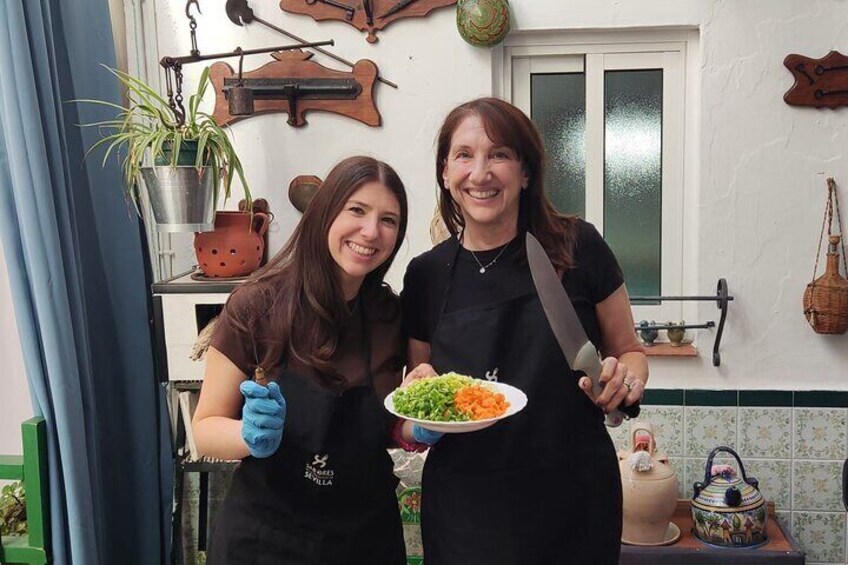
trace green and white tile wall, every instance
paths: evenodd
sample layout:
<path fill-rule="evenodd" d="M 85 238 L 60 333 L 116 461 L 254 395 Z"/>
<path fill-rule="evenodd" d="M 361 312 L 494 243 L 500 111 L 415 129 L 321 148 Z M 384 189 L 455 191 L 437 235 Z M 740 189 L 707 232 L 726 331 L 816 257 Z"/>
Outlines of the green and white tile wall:
<path fill-rule="evenodd" d="M 842 500 L 841 483 L 842 465 L 848 454 L 848 392 L 804 391 L 755 391 L 647 390 L 641 417 L 654 425 L 658 448 L 668 455 L 679 479 L 681 498 L 691 498 L 693 482 L 704 479 L 706 459 L 713 447 L 724 445 L 733 448 L 741 457 L 747 474 L 757 477 L 765 498 L 775 502 L 779 520 L 806 552 L 808 564 L 848 564 L 848 522 Z M 619 450 L 629 448 L 629 426 L 627 424 L 609 431 Z"/>

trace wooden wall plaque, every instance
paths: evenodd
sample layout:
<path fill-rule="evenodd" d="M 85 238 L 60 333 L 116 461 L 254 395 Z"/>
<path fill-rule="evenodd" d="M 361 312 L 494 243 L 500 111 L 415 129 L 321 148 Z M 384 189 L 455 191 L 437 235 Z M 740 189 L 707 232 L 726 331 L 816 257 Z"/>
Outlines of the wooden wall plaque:
<path fill-rule="evenodd" d="M 280 8 L 284 11 L 296 14 L 308 15 L 317 21 L 330 20 L 343 21 L 362 31 L 367 31 L 367 42 L 372 43 L 378 41 L 377 32 L 397 20 L 412 17 L 424 17 L 436 9 L 456 4 L 457 0 L 280 0 Z"/>
<path fill-rule="evenodd" d="M 790 54 L 784 60 L 784 65 L 792 74 L 795 79 L 795 83 L 784 95 L 784 101 L 789 105 L 834 108 L 848 104 L 848 57 L 836 51 L 832 51 L 822 58 L 815 59 L 796 54 Z"/>
<path fill-rule="evenodd" d="M 275 60 L 255 70 L 243 73 L 244 84 L 254 90 L 254 113 L 249 116 L 234 116 L 230 114 L 226 91 L 238 78 L 232 67 L 223 61 L 211 65 L 210 78 L 216 92 L 216 100 L 213 116 L 219 125 L 224 126 L 256 115 L 277 112 L 288 113 L 288 123 L 296 128 L 307 124 L 303 116 L 308 111 L 316 110 L 330 112 L 350 117 L 373 127 L 381 126 L 381 116 L 375 105 L 373 90 L 379 71 L 372 61 L 365 59 L 356 62 L 351 72 L 346 72 L 330 69 L 310 60 L 313 54 L 299 49 L 271 54 Z M 341 83 L 355 88 L 356 93 L 345 96 L 333 95 L 329 87 L 336 88 Z M 310 88 L 302 90 L 307 94 L 298 94 L 298 85 Z M 320 93 L 327 87 L 327 93 Z"/>

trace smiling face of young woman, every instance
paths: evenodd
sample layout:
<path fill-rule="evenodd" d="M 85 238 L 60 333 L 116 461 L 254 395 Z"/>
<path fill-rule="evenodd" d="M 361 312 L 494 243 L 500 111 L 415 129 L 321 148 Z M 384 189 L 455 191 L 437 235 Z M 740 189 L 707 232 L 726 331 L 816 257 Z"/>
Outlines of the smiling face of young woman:
<path fill-rule="evenodd" d="M 511 239 L 516 234 L 519 211 L 519 200 L 522 189 L 527 187 L 528 179 L 520 159 L 513 149 L 495 143 L 488 137 L 483 121 L 476 115 L 469 115 L 458 126 L 453 133 L 442 176 L 444 186 L 450 190 L 451 196 L 460 209 L 465 223 L 466 236 L 484 236 L 489 241 L 491 237 Z"/>
<path fill-rule="evenodd" d="M 389 188 L 379 181 L 371 181 L 366 183 L 353 193 L 331 225 L 328 234 L 328 244 L 330 253 L 338 268 L 342 288 L 346 299 L 350 300 L 355 297 L 365 277 L 381 265 L 391 256 L 397 242 L 401 215 L 401 208 L 397 198 Z"/>

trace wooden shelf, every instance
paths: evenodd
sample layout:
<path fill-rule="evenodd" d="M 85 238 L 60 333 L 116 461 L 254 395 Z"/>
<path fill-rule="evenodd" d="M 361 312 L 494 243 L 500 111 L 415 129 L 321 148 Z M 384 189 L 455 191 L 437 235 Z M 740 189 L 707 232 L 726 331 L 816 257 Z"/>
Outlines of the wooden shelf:
<path fill-rule="evenodd" d="M 685 343 L 677 347 L 673 346 L 669 343 L 658 343 L 652 346 L 645 346 L 646 355 L 650 357 L 697 357 L 699 354 L 697 349 L 690 343 Z"/>

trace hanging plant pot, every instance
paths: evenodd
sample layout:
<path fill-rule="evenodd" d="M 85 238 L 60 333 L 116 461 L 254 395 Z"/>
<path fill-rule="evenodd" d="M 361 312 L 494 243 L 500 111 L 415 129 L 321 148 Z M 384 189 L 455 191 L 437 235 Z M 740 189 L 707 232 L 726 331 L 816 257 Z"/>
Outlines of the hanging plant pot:
<path fill-rule="evenodd" d="M 157 230 L 161 232 L 202 232 L 214 229 L 215 196 L 217 188 L 214 182 L 212 167 L 204 167 L 199 170 L 193 166 L 180 166 L 174 167 L 164 166 L 143 167 L 141 171 Z"/>
<path fill-rule="evenodd" d="M 152 220 L 159 232 L 194 232 L 212 230 L 219 191 L 227 198 L 236 178 L 240 181 L 245 200 L 249 203 L 251 198 L 241 162 L 227 132 L 217 125 L 213 116 L 198 110 L 210 81 L 210 67 L 203 70 L 195 92 L 189 96 L 186 109 L 171 97 L 170 80 L 167 98 L 140 80 L 121 71 L 107 68 L 127 90 L 129 102 L 125 108 L 109 101 L 89 100 L 77 101 L 102 105 L 118 111 L 113 119 L 85 125 L 96 126 L 104 135 L 89 150 L 102 146 L 110 153 L 123 156 L 122 167 L 125 187 L 138 212 L 144 212 L 140 200 L 146 200 L 152 210 Z M 182 94 L 178 83 L 177 100 L 181 100 Z M 197 155 L 202 140 L 202 154 Z"/>
<path fill-rule="evenodd" d="M 488 47 L 498 44 L 503 40 L 510 29 L 510 22 L 509 5 L 507 0 L 459 0 L 457 6 L 457 25 L 459 33 L 465 41 L 472 45 L 480 47 Z"/>

